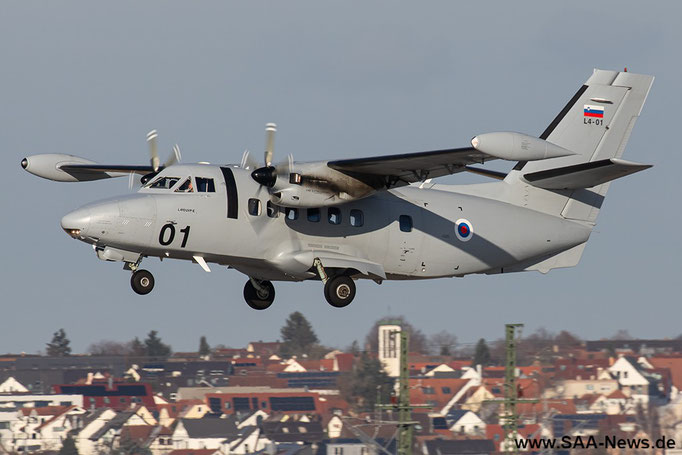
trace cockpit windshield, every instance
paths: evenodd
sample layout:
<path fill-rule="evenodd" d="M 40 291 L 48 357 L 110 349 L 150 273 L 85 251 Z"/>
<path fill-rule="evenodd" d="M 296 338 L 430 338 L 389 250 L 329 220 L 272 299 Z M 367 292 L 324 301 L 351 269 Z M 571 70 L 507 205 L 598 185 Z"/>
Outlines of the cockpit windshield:
<path fill-rule="evenodd" d="M 192 185 L 191 177 L 185 180 L 175 191 L 176 192 L 181 192 L 190 193 L 194 192 L 194 189 Z"/>
<path fill-rule="evenodd" d="M 169 189 L 173 187 L 180 179 L 179 177 L 171 177 L 165 176 L 157 179 L 149 183 L 145 186 L 146 188 L 157 189 Z"/>

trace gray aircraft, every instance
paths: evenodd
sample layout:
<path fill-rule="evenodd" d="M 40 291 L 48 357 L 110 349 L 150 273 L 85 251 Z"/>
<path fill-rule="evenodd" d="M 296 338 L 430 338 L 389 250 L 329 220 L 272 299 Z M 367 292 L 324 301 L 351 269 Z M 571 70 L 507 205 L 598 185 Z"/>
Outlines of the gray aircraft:
<path fill-rule="evenodd" d="M 20 164 L 27 172 L 56 181 L 80 182 L 123 176 L 140 179 L 142 187 L 134 194 L 89 204 L 62 217 L 61 225 L 68 235 L 91 245 L 99 259 L 122 262 L 132 272 L 131 285 L 136 294 L 148 294 L 154 286 L 153 274 L 139 267 L 144 257 L 192 260 L 209 273 L 209 263 L 231 267 L 249 276 L 243 292 L 247 304 L 258 311 L 269 307 L 276 296 L 272 281 L 322 281 L 326 300 L 335 307 L 345 307 L 355 298 L 355 279 L 388 280 L 412 280 L 537 270 L 543 273 L 555 268 L 575 266 L 579 261 L 611 181 L 650 167 L 621 159 L 630 134 L 644 104 L 654 77 L 626 72 L 596 70 L 538 138 L 515 132 L 494 132 L 474 136 L 469 147 L 365 158 L 299 163 L 290 158 L 284 163 L 273 165 L 274 124 L 266 125 L 265 163 L 258 165 L 246 151 L 239 165 L 179 164 L 179 148 L 164 165 L 158 158 L 155 130 L 148 135 L 152 164 L 143 166 L 101 165 L 73 155 L 47 154 L 25 157 Z M 430 179 L 467 170 L 497 179 L 493 182 L 465 185 L 434 184 Z M 497 159 L 515 161 L 515 167 L 507 174 L 472 166 Z"/>

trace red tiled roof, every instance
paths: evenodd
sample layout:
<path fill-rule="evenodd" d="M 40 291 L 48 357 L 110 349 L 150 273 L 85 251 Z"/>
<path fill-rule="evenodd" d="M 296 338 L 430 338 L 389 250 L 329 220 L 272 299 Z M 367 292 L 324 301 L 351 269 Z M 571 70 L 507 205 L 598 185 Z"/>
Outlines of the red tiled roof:
<path fill-rule="evenodd" d="M 46 406 L 42 407 L 38 407 L 34 408 L 28 407 L 21 408 L 20 411 L 23 415 L 28 416 L 34 411 L 40 416 L 55 416 L 61 414 L 71 408 L 71 406 Z"/>
<path fill-rule="evenodd" d="M 155 427 L 151 425 L 131 425 L 127 426 L 124 426 L 121 431 L 121 438 L 128 438 L 133 441 L 146 441 L 150 436 Z"/>
<path fill-rule="evenodd" d="M 335 359 L 338 365 L 338 371 L 350 371 L 352 370 L 355 358 L 353 354 L 349 353 L 341 353 L 335 355 Z"/>
<path fill-rule="evenodd" d="M 612 399 L 627 399 L 628 397 L 620 390 L 615 390 L 615 391 L 608 395 L 607 394 L 607 398 Z"/>
<path fill-rule="evenodd" d="M 652 357 L 647 360 L 656 368 L 667 368 L 670 372 L 672 380 L 672 383 L 677 389 L 682 391 L 682 357 Z"/>

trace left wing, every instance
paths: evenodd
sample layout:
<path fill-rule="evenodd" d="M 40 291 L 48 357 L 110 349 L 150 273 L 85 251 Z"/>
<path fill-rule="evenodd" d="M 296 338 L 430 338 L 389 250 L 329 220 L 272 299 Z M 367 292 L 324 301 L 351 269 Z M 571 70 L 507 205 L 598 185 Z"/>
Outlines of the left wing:
<path fill-rule="evenodd" d="M 365 158 L 328 161 L 327 166 L 364 182 L 371 184 L 381 179 L 387 187 L 402 186 L 428 179 L 456 173 L 467 170 L 466 166 L 472 164 L 480 164 L 497 158 L 471 147 L 459 148 Z"/>

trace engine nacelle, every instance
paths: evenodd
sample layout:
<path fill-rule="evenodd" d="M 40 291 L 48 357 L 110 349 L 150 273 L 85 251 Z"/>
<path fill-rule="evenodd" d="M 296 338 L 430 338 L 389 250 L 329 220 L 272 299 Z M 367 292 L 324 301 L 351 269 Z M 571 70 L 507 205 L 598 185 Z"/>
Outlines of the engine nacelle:
<path fill-rule="evenodd" d="M 501 159 L 513 161 L 532 161 L 574 155 L 575 153 L 547 141 L 520 133 L 514 132 L 495 132 L 478 135 L 474 137 L 471 142 L 472 146 L 477 150 L 484 153 Z"/>
<path fill-rule="evenodd" d="M 287 187 L 271 193 L 271 201 L 278 206 L 287 207 L 301 207 L 306 208 L 331 206 L 340 204 L 348 201 L 354 199 L 349 195 L 345 193 L 333 193 L 324 189 L 293 184 Z"/>
<path fill-rule="evenodd" d="M 66 165 L 95 164 L 95 162 L 77 156 L 62 154 L 42 154 L 25 157 L 21 163 L 22 167 L 27 171 L 37 176 L 55 181 L 68 182 L 76 182 L 81 181 L 96 180 L 104 178 L 109 178 L 110 176 L 104 173 L 79 173 L 75 175 L 70 174 L 60 168 L 60 166 Z"/>

